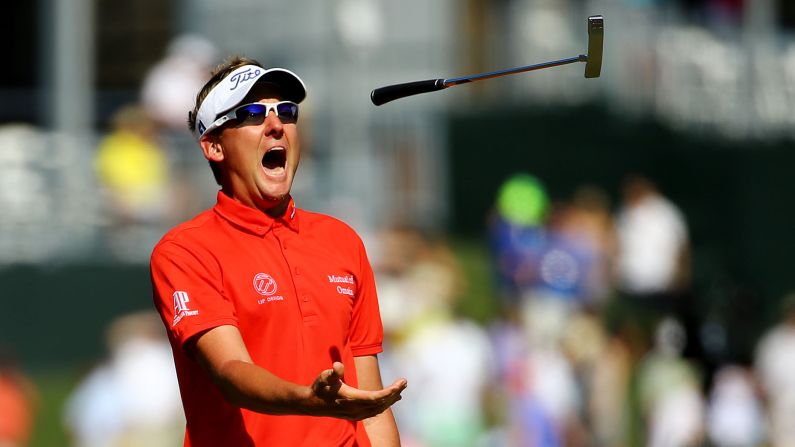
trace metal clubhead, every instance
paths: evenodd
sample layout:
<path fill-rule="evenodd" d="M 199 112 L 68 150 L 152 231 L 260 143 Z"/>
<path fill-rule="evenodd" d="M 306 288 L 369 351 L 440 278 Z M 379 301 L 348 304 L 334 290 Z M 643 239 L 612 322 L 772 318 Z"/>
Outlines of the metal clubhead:
<path fill-rule="evenodd" d="M 588 17 L 588 51 L 585 72 L 585 78 L 595 78 L 600 76 L 602 63 L 604 26 L 604 20 L 602 15 L 597 15 Z"/>

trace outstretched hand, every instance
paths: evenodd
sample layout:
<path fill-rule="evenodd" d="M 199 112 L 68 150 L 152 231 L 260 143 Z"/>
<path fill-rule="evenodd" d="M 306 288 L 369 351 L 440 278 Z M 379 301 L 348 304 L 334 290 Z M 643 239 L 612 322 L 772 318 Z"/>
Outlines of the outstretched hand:
<path fill-rule="evenodd" d="M 315 397 L 321 402 L 318 415 L 334 417 L 351 420 L 359 420 L 368 418 L 379 414 L 401 399 L 401 392 L 408 386 L 405 379 L 396 380 L 393 384 L 380 390 L 363 390 L 349 386 L 344 381 L 344 365 L 340 362 L 334 362 L 331 369 L 324 370 L 312 384 L 311 389 Z"/>

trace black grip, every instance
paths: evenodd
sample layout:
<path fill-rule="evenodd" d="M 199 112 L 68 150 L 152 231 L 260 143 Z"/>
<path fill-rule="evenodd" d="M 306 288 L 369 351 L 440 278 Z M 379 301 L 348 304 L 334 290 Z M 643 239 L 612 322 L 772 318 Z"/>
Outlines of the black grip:
<path fill-rule="evenodd" d="M 386 86 L 375 89 L 370 93 L 371 100 L 374 105 L 378 106 L 397 99 L 409 96 L 436 91 L 446 88 L 444 84 L 444 79 L 432 79 Z"/>

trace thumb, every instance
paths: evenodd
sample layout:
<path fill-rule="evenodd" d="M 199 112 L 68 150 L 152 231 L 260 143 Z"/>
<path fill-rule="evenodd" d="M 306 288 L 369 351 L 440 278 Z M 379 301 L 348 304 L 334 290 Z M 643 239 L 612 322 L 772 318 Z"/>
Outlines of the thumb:
<path fill-rule="evenodd" d="M 344 365 L 340 362 L 334 362 L 332 366 L 332 373 L 329 378 L 329 381 L 342 381 L 344 377 Z"/>
<path fill-rule="evenodd" d="M 344 386 L 344 382 L 342 380 L 344 376 L 344 367 L 342 363 L 338 362 L 334 362 L 331 369 L 324 370 L 321 373 L 312 385 L 312 390 L 321 398 L 325 400 L 332 400 L 336 398 L 340 389 Z"/>

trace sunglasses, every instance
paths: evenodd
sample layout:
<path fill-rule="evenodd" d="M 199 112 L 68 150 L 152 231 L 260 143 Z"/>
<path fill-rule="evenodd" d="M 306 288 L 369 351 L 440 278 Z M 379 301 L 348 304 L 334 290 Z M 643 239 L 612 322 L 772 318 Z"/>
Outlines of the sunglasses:
<path fill-rule="evenodd" d="M 299 109 L 298 104 L 290 101 L 281 101 L 274 103 L 253 103 L 242 105 L 228 112 L 214 121 L 202 134 L 206 134 L 233 119 L 239 125 L 257 125 L 262 124 L 272 109 L 283 124 L 293 124 L 297 122 Z"/>

